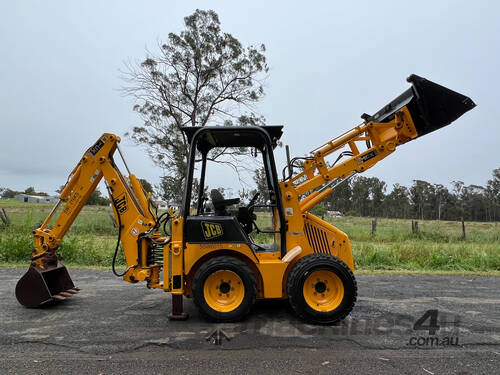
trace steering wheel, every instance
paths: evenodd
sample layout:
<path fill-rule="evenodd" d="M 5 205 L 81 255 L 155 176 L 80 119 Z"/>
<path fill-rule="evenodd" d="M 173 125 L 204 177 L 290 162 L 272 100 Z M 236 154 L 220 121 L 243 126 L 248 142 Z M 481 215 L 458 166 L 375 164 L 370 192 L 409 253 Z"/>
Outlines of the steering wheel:
<path fill-rule="evenodd" d="M 244 231 L 248 234 L 252 232 L 253 230 L 254 221 L 257 219 L 254 213 L 255 204 L 257 200 L 261 193 L 256 193 L 250 201 L 247 206 L 241 207 L 239 208 L 237 218 L 239 222 L 242 226 Z"/>

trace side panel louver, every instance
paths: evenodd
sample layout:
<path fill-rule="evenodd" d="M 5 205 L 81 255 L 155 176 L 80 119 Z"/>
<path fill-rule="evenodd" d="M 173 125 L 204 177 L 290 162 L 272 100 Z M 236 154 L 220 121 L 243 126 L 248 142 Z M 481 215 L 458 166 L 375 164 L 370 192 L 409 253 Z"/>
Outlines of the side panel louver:
<path fill-rule="evenodd" d="M 354 271 L 354 265 L 351 248 L 348 236 L 343 232 L 331 224 L 319 218 L 308 212 L 304 213 L 304 224 L 303 228 L 304 238 L 303 239 L 304 255 L 315 253 L 324 254 L 329 254 L 342 260 Z"/>
<path fill-rule="evenodd" d="M 330 248 L 326 232 L 323 230 L 307 222 L 305 224 L 305 230 L 306 234 L 309 244 L 314 251 L 316 253 L 331 254 Z"/>

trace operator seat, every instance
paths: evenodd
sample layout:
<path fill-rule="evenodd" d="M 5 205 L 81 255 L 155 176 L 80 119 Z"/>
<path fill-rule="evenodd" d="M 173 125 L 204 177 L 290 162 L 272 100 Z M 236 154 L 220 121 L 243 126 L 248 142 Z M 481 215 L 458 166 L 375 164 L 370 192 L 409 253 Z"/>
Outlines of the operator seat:
<path fill-rule="evenodd" d="M 240 198 L 226 199 L 225 199 L 220 191 L 216 189 L 212 189 L 210 193 L 210 195 L 216 216 L 227 216 L 229 215 L 227 211 L 226 212 L 226 207 L 230 206 L 231 205 L 237 204 L 240 202 Z"/>

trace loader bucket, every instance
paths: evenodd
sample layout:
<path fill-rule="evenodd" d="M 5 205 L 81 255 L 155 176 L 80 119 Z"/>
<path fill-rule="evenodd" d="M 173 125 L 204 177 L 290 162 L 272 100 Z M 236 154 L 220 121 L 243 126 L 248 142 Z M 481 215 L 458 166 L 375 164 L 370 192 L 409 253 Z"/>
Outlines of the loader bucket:
<path fill-rule="evenodd" d="M 403 107 L 407 106 L 416 128 L 419 137 L 448 125 L 476 106 L 474 102 L 468 97 L 419 76 L 413 74 L 407 78 L 408 82 L 412 83 L 412 87 L 407 90 L 387 105 L 372 116 L 367 116 L 367 121 L 382 122 L 387 122 L 393 119 L 395 113 Z"/>
<path fill-rule="evenodd" d="M 19 302 L 26 307 L 31 308 L 36 308 L 53 301 L 61 301 L 72 296 L 74 294 L 78 293 L 79 289 L 75 287 L 65 266 L 61 263 L 57 261 L 57 265 L 47 270 L 41 270 L 37 267 L 32 265 L 25 274 L 18 282 L 16 286 L 16 297 Z"/>

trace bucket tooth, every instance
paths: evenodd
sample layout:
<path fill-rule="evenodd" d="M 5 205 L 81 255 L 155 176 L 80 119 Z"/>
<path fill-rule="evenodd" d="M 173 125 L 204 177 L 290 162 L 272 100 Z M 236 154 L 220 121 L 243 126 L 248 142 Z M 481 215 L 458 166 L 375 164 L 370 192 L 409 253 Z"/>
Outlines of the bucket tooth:
<path fill-rule="evenodd" d="M 69 298 L 70 297 L 74 294 L 66 292 L 60 292 L 59 295 L 65 297 Z"/>
<path fill-rule="evenodd" d="M 66 299 L 66 297 L 59 294 L 57 295 L 52 296 L 53 299 L 58 301 L 62 301 Z"/>
<path fill-rule="evenodd" d="M 78 293 L 79 291 L 80 290 L 76 288 L 73 288 L 69 289 L 65 292 L 68 293 L 73 294 L 73 295 Z"/>

